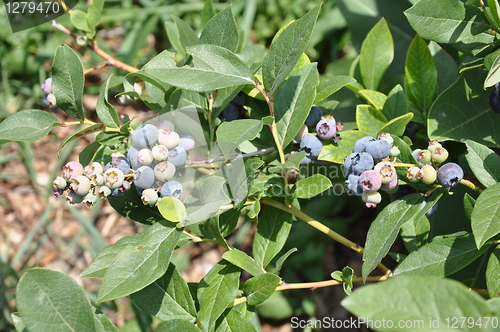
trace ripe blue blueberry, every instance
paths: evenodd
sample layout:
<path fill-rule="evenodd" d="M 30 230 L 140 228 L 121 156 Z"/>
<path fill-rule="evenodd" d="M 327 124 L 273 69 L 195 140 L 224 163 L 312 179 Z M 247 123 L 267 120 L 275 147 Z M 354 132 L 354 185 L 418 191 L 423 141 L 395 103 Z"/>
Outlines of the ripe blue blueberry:
<path fill-rule="evenodd" d="M 323 145 L 321 141 L 317 136 L 313 135 L 307 135 L 301 140 L 300 145 L 300 147 L 301 151 L 305 151 L 306 153 L 306 157 L 310 158 L 311 159 L 317 159 L 322 149 Z"/>
<path fill-rule="evenodd" d="M 183 188 L 181 184 L 179 182 L 175 181 L 168 181 L 163 184 L 163 185 L 160 190 L 160 196 L 163 197 L 173 197 L 179 199 L 182 197 Z"/>
<path fill-rule="evenodd" d="M 306 125 L 311 127 L 316 125 L 321 119 L 322 115 L 322 110 L 319 108 L 315 106 L 314 105 L 311 109 L 309 114 L 305 122 Z"/>
<path fill-rule="evenodd" d="M 137 188 L 150 188 L 154 183 L 155 179 L 155 175 L 153 169 L 147 166 L 142 166 L 138 168 L 134 174 L 134 183 Z"/>
<path fill-rule="evenodd" d="M 353 147 L 352 152 L 360 153 L 365 151 L 365 144 L 370 141 L 374 141 L 375 139 L 374 137 L 370 136 L 366 136 L 362 138 L 357 140 Z"/>
<path fill-rule="evenodd" d="M 365 171 L 372 169 L 374 165 L 374 161 L 371 155 L 367 153 L 364 152 L 360 153 L 353 153 L 348 156 L 344 159 L 343 170 L 346 176 L 353 174 L 359 175 Z"/>
<path fill-rule="evenodd" d="M 152 148 L 155 144 L 158 139 L 158 128 L 155 126 L 150 124 L 146 124 L 138 127 L 133 131 L 131 139 L 132 139 L 133 145 L 139 149 L 146 148 Z"/>
<path fill-rule="evenodd" d="M 448 163 L 439 168 L 437 175 L 438 183 L 445 187 L 451 187 L 456 185 L 463 179 L 464 173 L 462 169 L 458 164 L 454 163 Z"/>
<path fill-rule="evenodd" d="M 496 113 L 500 113 L 500 95 L 499 97 L 500 91 L 500 83 L 496 83 L 498 84 L 495 84 L 495 87 L 489 96 L 489 103 L 491 110 L 495 112 Z"/>
<path fill-rule="evenodd" d="M 336 126 L 335 122 L 329 119 L 323 119 L 317 123 L 316 128 L 317 135 L 322 139 L 329 139 L 334 137 L 336 133 Z"/>
<path fill-rule="evenodd" d="M 235 120 L 239 118 L 238 106 L 232 103 L 230 103 L 222 112 L 220 116 L 221 119 L 227 121 L 225 122 L 229 122 Z"/>
<path fill-rule="evenodd" d="M 185 164 L 187 159 L 187 155 L 186 150 L 179 146 L 174 147 L 174 148 L 169 150 L 169 152 L 168 161 L 175 165 L 173 166 L 179 167 L 183 167 Z"/>
<path fill-rule="evenodd" d="M 374 160 L 380 160 L 385 158 L 389 156 L 391 148 L 390 143 L 385 140 L 376 140 L 372 141 L 365 142 L 365 146 L 364 151 L 368 153 L 372 156 Z"/>
<path fill-rule="evenodd" d="M 141 150 L 137 148 L 133 146 L 129 148 L 127 152 L 127 160 L 132 169 L 134 169 L 134 170 L 140 167 L 141 165 L 138 158 L 139 150 Z"/>
<path fill-rule="evenodd" d="M 240 106 L 244 105 L 246 101 L 246 97 L 245 93 L 241 92 L 236 95 L 236 96 L 231 102 L 231 103 L 237 105 L 235 106 Z"/>
<path fill-rule="evenodd" d="M 363 190 L 360 184 L 359 180 L 360 176 L 355 174 L 350 174 L 347 179 L 345 183 L 346 183 L 348 191 L 353 194 L 357 196 L 361 196 L 363 194 Z"/>

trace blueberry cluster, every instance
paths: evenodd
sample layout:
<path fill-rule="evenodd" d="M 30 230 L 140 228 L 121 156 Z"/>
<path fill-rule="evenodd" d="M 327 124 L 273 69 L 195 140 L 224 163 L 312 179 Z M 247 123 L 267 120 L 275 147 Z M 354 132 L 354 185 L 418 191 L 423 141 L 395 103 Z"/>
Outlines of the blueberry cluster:
<path fill-rule="evenodd" d="M 112 196 L 120 195 L 131 187 L 131 183 L 126 179 L 125 175 L 130 173 L 130 167 L 124 156 L 113 156 L 112 161 L 105 166 L 97 162 L 92 162 L 84 167 L 79 162 L 73 161 L 68 162 L 62 169 L 62 176 L 58 176 L 53 182 L 53 194 L 58 197 L 65 193 L 67 201 L 71 204 L 82 203 L 90 206 L 96 203 L 97 199 Z"/>
<path fill-rule="evenodd" d="M 43 102 L 46 107 L 51 110 L 55 110 L 57 108 L 56 103 L 56 99 L 53 93 L 52 92 L 52 77 L 48 78 L 42 83 L 41 88 L 44 93 Z"/>
<path fill-rule="evenodd" d="M 382 134 L 378 139 L 370 136 L 366 136 L 358 140 L 353 146 L 352 153 L 345 158 L 342 166 L 344 174 L 347 178 L 346 183 L 348 191 L 354 195 L 361 196 L 367 207 L 374 207 L 381 202 L 382 197 L 378 190 L 388 191 L 396 187 L 398 183 L 398 179 L 394 165 L 389 161 L 383 160 L 390 156 L 397 156 L 400 152 L 397 146 L 392 146 L 393 140 L 389 134 Z"/>
<path fill-rule="evenodd" d="M 229 122 L 240 118 L 239 109 L 245 104 L 246 100 L 246 95 L 242 92 L 240 92 L 224 109 L 219 116 L 220 119 Z"/>
<path fill-rule="evenodd" d="M 174 131 L 174 124 L 169 121 L 159 121 L 156 125 L 150 124 L 141 125 L 134 130 L 130 138 L 132 144 L 128 151 L 126 156 L 113 156 L 112 161 L 104 167 L 99 162 L 93 162 L 84 168 L 79 162 L 70 162 L 63 167 L 63 176 L 56 178 L 53 184 L 55 196 L 59 196 L 66 190 L 69 203 L 85 203 L 92 206 L 98 196 L 102 198 L 119 195 L 130 188 L 133 182 L 145 205 L 155 205 L 159 198 L 168 196 L 181 199 L 183 191 L 182 184 L 172 179 L 176 176 L 183 176 L 189 151 L 195 147 L 195 139 L 189 135 L 180 135 Z"/>
<path fill-rule="evenodd" d="M 491 110 L 492 110 L 496 113 L 500 113 L 500 82 L 495 84 L 494 88 L 491 92 L 489 96 L 489 103 Z"/>
<path fill-rule="evenodd" d="M 343 129 L 343 125 L 340 121 L 336 123 L 334 118 L 330 116 L 323 117 L 321 109 L 315 106 L 313 106 L 304 124 L 295 138 L 296 142 L 300 142 L 300 151 L 306 151 L 306 156 L 300 165 L 306 165 L 317 159 L 323 147 L 323 140 L 333 139 L 335 142 L 339 142 L 341 138 L 337 132 Z M 309 134 L 309 127 L 314 127 L 317 135 Z"/>
<path fill-rule="evenodd" d="M 440 167 L 439 166 L 448 158 L 449 154 L 447 150 L 437 141 L 430 141 L 427 149 L 415 149 L 412 153 L 420 166 L 413 166 L 409 168 L 406 173 L 407 177 L 410 182 L 414 182 L 421 181 L 426 184 L 433 184 L 437 180 L 439 184 L 445 187 L 451 187 L 459 183 L 462 179 L 464 174 L 462 168 L 458 165 L 454 163 L 448 163 Z"/>

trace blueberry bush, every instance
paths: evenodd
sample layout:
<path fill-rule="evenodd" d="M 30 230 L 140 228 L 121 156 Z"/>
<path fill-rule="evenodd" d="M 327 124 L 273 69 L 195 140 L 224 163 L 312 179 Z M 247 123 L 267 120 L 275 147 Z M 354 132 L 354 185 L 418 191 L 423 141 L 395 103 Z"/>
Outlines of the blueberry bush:
<path fill-rule="evenodd" d="M 147 227 L 138 234 L 127 236 L 101 250 L 81 275 L 102 280 L 97 300 L 91 302 L 86 293 L 70 276 L 47 269 L 29 269 L 18 283 L 16 295 L 18 312 L 12 315 L 17 331 L 118 331 L 114 325 L 94 304 L 129 296 L 140 310 L 161 320 L 155 331 L 256 331 L 254 320 L 256 309 L 282 290 L 342 287 L 347 295 L 340 304 L 355 316 L 372 320 L 372 330 L 399 331 L 401 321 L 423 322 L 418 326 L 404 326 L 409 330 L 435 330 L 488 331 L 498 329 L 500 314 L 500 158 L 497 152 L 500 147 L 500 47 L 500 3 L 496 0 L 408 0 L 338 0 L 333 11 L 330 2 L 313 6 L 297 20 L 269 23 L 282 25 L 274 37 L 263 32 L 252 41 L 247 37 L 248 23 L 241 30 L 230 6 L 215 10 L 211 0 L 204 2 L 198 31 L 187 21 L 175 16 L 164 24 L 171 47 L 160 52 L 138 69 L 103 52 L 96 37 L 105 1 L 95 0 L 85 9 L 68 9 L 73 33 L 54 21 L 52 26 L 75 37 L 79 51 L 65 44 L 56 48 L 49 78 L 42 85 L 46 110 L 28 109 L 14 113 L 0 123 L 0 143 L 39 141 L 56 126 L 81 128 L 64 140 L 61 147 L 84 136 L 93 135 L 96 139 L 79 154 L 79 159 L 66 163 L 53 183 L 53 193 L 71 204 L 93 205 L 105 198 L 118 213 Z M 358 253 L 360 271 L 347 266 L 338 271 L 329 271 L 330 279 L 291 283 L 280 271 L 306 245 L 290 235 L 301 223 Z M 316 197 L 327 196 L 332 201 L 356 195 L 361 207 L 377 211 L 363 243 L 356 243 L 301 209 Z M 222 259 L 197 283 L 187 283 L 171 260 L 174 251 L 192 242 L 212 242 L 225 249 Z M 348 26 L 354 53 L 320 68 L 310 44 L 319 44 L 317 30 L 334 17 Z M 85 81 L 88 73 L 106 65 L 119 69 L 98 86 L 99 95 L 95 107 L 99 122 L 91 121 L 83 106 L 83 92 L 95 83 Z M 241 215 L 257 224 L 250 254 L 238 249 L 226 240 L 236 229 Z M 143 124 L 119 114 L 111 102 L 114 96 L 127 103 L 141 103 L 158 114 Z M 101 56 L 106 62 L 88 69 L 86 52 Z M 75 119 L 64 123 L 49 111 L 57 107 Z M 390 251 L 396 241 L 404 243 L 404 250 Z M 325 6 L 332 15 L 325 18 L 321 13 Z"/>

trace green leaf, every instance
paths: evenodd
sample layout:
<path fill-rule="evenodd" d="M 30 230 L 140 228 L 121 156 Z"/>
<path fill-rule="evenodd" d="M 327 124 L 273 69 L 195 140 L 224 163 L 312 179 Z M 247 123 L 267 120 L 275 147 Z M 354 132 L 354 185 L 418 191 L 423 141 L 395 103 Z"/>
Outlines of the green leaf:
<path fill-rule="evenodd" d="M 178 199 L 174 197 L 164 197 L 159 199 L 157 203 L 158 209 L 161 215 L 167 220 L 174 222 L 182 222 L 185 220 L 187 212 L 185 207 L 183 203 Z"/>
<path fill-rule="evenodd" d="M 499 182 L 500 182 L 500 157 L 495 152 L 483 145 L 472 141 L 468 140 L 465 142 L 468 152 L 466 157 L 468 164 L 475 176 L 485 187 L 489 187 Z"/>
<path fill-rule="evenodd" d="M 26 329 L 24 324 L 22 320 L 18 315 L 17 313 L 11 313 L 11 318 L 17 332 L 28 332 L 28 330 Z"/>
<path fill-rule="evenodd" d="M 486 88 L 494 85 L 499 82 L 500 82 L 500 55 L 498 56 L 497 56 L 493 64 L 488 73 L 488 75 L 484 83 L 484 87 L 486 90 Z"/>
<path fill-rule="evenodd" d="M 288 237 L 292 225 L 291 222 L 291 215 L 286 212 L 268 205 L 264 208 L 259 216 L 259 221 L 253 242 L 252 250 L 255 261 L 260 267 L 265 268 L 271 261 L 282 249 Z"/>
<path fill-rule="evenodd" d="M 289 250 L 284 254 L 282 255 L 276 260 L 276 264 L 275 269 L 277 272 L 275 273 L 278 273 L 281 269 L 285 261 L 290 255 L 298 250 L 297 248 L 293 248 Z"/>
<path fill-rule="evenodd" d="M 187 47 L 187 52 L 193 56 L 194 67 L 185 66 L 178 68 L 165 67 L 154 69 L 147 69 L 145 73 L 150 76 L 158 79 L 163 82 L 183 89 L 200 92 L 211 91 L 223 88 L 248 84 L 253 84 L 252 74 L 248 68 L 235 54 L 228 50 L 219 46 L 206 44 Z"/>
<path fill-rule="evenodd" d="M 132 186 L 130 190 L 125 191 L 122 195 L 116 196 L 111 196 L 107 198 L 110 204 L 119 214 L 128 219 L 149 225 L 165 219 L 159 212 L 158 208 L 142 204 L 141 197 L 137 192 L 135 186 Z"/>
<path fill-rule="evenodd" d="M 359 131 L 366 133 L 371 136 L 377 136 L 377 135 L 387 122 L 387 120 L 383 114 L 378 110 L 370 106 L 366 105 L 357 105 L 356 110 L 356 121 Z"/>
<path fill-rule="evenodd" d="M 356 130 L 349 130 L 347 131 L 343 131 L 341 135 L 342 139 L 338 144 L 332 144 L 324 145 L 318 159 L 321 160 L 329 161 L 334 163 L 341 164 L 344 162 L 344 158 L 352 152 L 352 148 L 356 141 L 361 138 L 371 134 L 363 132 Z"/>
<path fill-rule="evenodd" d="M 296 185 L 296 189 L 294 192 L 294 197 L 299 198 L 304 198 L 308 199 L 316 196 L 332 187 L 332 183 L 328 178 L 321 174 L 315 174 L 308 177 L 297 181 Z"/>
<path fill-rule="evenodd" d="M 202 330 L 192 323 L 188 321 L 180 319 L 171 319 L 163 321 L 156 327 L 155 331 L 158 332 L 183 331 L 181 332 L 202 332 Z"/>
<path fill-rule="evenodd" d="M 106 127 L 102 124 L 98 123 L 85 128 L 79 130 L 75 132 L 69 136 L 65 138 L 63 142 L 61 143 L 57 152 L 57 157 L 59 158 L 60 151 L 63 149 L 66 144 L 70 142 L 90 134 L 98 132 L 103 130 Z"/>
<path fill-rule="evenodd" d="M 239 40 L 238 29 L 230 6 L 228 6 L 209 20 L 203 30 L 200 37 L 200 44 L 211 44 L 223 47 L 233 52 L 237 51 Z"/>
<path fill-rule="evenodd" d="M 425 245 L 408 255 L 398 267 L 393 271 L 393 275 L 431 275 L 444 277 L 452 274 L 464 268 L 484 253 L 488 248 L 486 245 L 479 250 L 476 248 L 473 236 L 469 233 L 464 236 L 435 238 L 432 242 Z"/>
<path fill-rule="evenodd" d="M 146 312 L 162 320 L 180 319 L 192 322 L 195 322 L 196 312 L 195 305 L 187 284 L 184 279 L 178 271 L 173 263 L 170 263 L 167 272 L 160 278 L 145 288 L 137 292 L 130 295 L 131 300 L 140 308 Z"/>
<path fill-rule="evenodd" d="M 61 125 L 58 119 L 50 113 L 39 110 L 22 110 L 11 115 L 5 119 L 0 124 L 0 145 L 13 141 L 35 141 L 44 137 L 49 133 L 53 126 Z"/>
<path fill-rule="evenodd" d="M 103 280 L 99 294 L 98 302 L 102 302 L 111 300 L 129 295 L 147 286 L 165 274 L 172 253 L 176 246 L 183 229 L 177 228 L 173 224 L 161 223 L 156 223 L 143 232 L 136 238 L 137 242 L 133 243 L 129 243 L 118 252 L 112 265 L 107 268 Z"/>
<path fill-rule="evenodd" d="M 83 11 L 78 9 L 75 9 L 71 11 L 70 16 L 71 23 L 75 26 L 75 28 L 80 30 L 87 31 L 91 31 L 88 24 L 87 19 L 87 13 Z"/>
<path fill-rule="evenodd" d="M 83 105 L 84 74 L 82 62 L 77 54 L 68 46 L 64 45 L 57 48 L 52 65 L 52 82 L 53 92 L 56 98 L 57 106 L 71 116 L 79 120 L 85 119 Z"/>
<path fill-rule="evenodd" d="M 227 158 L 231 156 L 238 145 L 246 141 L 254 139 L 262 129 L 262 121 L 254 119 L 244 119 L 240 120 L 236 120 L 229 122 L 224 122 L 218 127 L 216 132 L 217 136 L 217 141 L 220 145 L 223 156 Z"/>
<path fill-rule="evenodd" d="M 478 143 L 490 146 L 500 147 L 500 131 L 497 124 L 498 117 L 490 108 L 487 95 L 477 96 L 473 95 L 471 88 L 465 78 L 466 71 L 455 83 L 446 90 L 436 99 L 431 108 L 428 115 L 428 131 L 430 139 L 439 141 L 452 140 L 461 142 L 465 140 L 472 140 Z"/>
<path fill-rule="evenodd" d="M 408 113 L 409 111 L 407 99 L 402 87 L 398 84 L 391 90 L 384 105 L 382 112 L 389 121 L 400 116 Z"/>
<path fill-rule="evenodd" d="M 378 111 L 382 110 L 386 101 L 388 97 L 384 94 L 380 92 L 373 90 L 364 89 L 358 91 L 359 95 L 361 95 L 371 106 L 375 107 Z"/>
<path fill-rule="evenodd" d="M 427 217 L 425 215 L 418 219 L 413 219 L 405 223 L 401 227 L 401 237 L 404 243 L 406 248 L 410 253 L 417 250 L 421 247 L 427 244 L 427 240 L 430 232 L 430 223 Z"/>
<path fill-rule="evenodd" d="M 211 0 L 205 0 L 204 3 L 203 12 L 202 10 L 201 18 L 200 29 L 203 29 L 211 18 L 216 15 L 216 12 L 214 8 L 213 1 Z"/>
<path fill-rule="evenodd" d="M 105 126 L 112 128 L 119 128 L 121 124 L 118 114 L 112 105 L 108 101 L 108 92 L 109 86 L 112 76 L 110 76 L 101 90 L 98 99 L 96 106 L 96 112 L 98 117 Z"/>
<path fill-rule="evenodd" d="M 474 5 L 467 5 L 462 2 L 453 0 L 442 0 L 437 7 L 434 0 L 421 0 L 405 12 L 406 17 L 413 28 L 422 38 L 434 41 L 440 43 L 451 43 L 472 44 L 476 53 L 493 42 L 495 37 L 488 33 L 489 26 L 480 8 Z"/>
<path fill-rule="evenodd" d="M 500 10 L 500 6 L 497 0 L 487 0 L 488 8 L 489 10 L 486 12 L 490 14 L 490 18 L 492 23 L 496 28 L 500 28 L 500 18 L 499 14 Z"/>
<path fill-rule="evenodd" d="M 164 23 L 165 25 L 169 41 L 175 49 L 183 58 L 187 55 L 185 47 L 198 44 L 198 38 L 196 34 L 192 28 L 184 21 L 176 16 L 172 15 L 173 22 L 167 21 Z"/>
<path fill-rule="evenodd" d="M 434 60 L 426 43 L 420 36 L 416 35 L 409 48 L 405 66 L 405 90 L 408 98 L 420 111 L 427 111 L 431 106 L 436 90 L 438 72 Z"/>
<path fill-rule="evenodd" d="M 257 332 L 257 331 L 252 321 L 247 317 L 246 317 L 240 312 L 234 308 L 228 308 L 221 317 L 220 322 L 216 328 L 215 332 L 237 332 L 241 331 L 250 332 Z M 247 308 L 246 306 L 242 308 Z"/>
<path fill-rule="evenodd" d="M 244 252 L 237 249 L 233 249 L 226 252 L 221 257 L 226 260 L 249 273 L 254 276 L 258 276 L 266 272 L 257 264 L 253 258 L 249 256 Z"/>
<path fill-rule="evenodd" d="M 379 130 L 378 134 L 385 133 L 390 133 L 397 136 L 401 136 L 405 133 L 406 126 L 413 118 L 414 114 L 412 113 L 407 113 L 391 120 L 387 123 Z"/>
<path fill-rule="evenodd" d="M 210 328 L 214 326 L 217 319 L 226 309 L 229 304 L 233 302 L 236 297 L 239 285 L 240 269 L 227 261 L 220 261 L 205 275 L 198 285 L 197 296 L 200 305 L 200 309 L 197 316 L 203 327 Z"/>
<path fill-rule="evenodd" d="M 474 208 L 476 200 L 467 193 L 465 193 L 463 199 L 464 207 L 464 211 L 466 215 L 467 219 L 471 220 L 472 214 L 472 212 Z"/>
<path fill-rule="evenodd" d="M 463 317 L 477 321 L 492 316 L 492 312 L 484 299 L 476 293 L 469 291 L 468 287 L 457 281 L 433 276 L 399 276 L 382 282 L 361 287 L 350 296 L 345 298 L 340 304 L 355 315 L 363 318 L 365 322 L 369 320 L 374 322 L 379 321 L 391 322 L 394 328 L 377 330 L 389 331 L 402 330 L 397 328 L 399 322 L 420 322 L 409 328 L 404 328 L 404 331 L 482 331 L 487 329 L 481 329 L 476 325 L 469 329 L 467 325 L 460 325 L 456 324 L 457 328 L 451 328 L 454 318 Z"/>
<path fill-rule="evenodd" d="M 285 81 L 278 89 L 275 95 L 275 102 L 274 106 L 275 112 L 277 132 L 281 144 L 284 148 L 290 143 L 298 133 L 303 125 L 311 109 L 316 93 L 316 87 L 319 83 L 318 73 L 316 68 L 317 64 L 313 63 L 305 66 Z"/>
<path fill-rule="evenodd" d="M 85 291 L 70 277 L 60 272 L 43 269 L 29 269 L 20 280 L 17 287 L 17 307 L 27 330 L 32 331 L 52 331 L 56 332 L 63 331 L 95 331 L 94 314 L 94 309 L 86 295 Z"/>
<path fill-rule="evenodd" d="M 370 226 L 367 236 L 363 257 L 362 276 L 364 280 L 376 267 L 380 263 L 382 258 L 386 256 L 395 240 L 399 232 L 400 227 L 405 223 L 412 220 L 419 212 L 424 195 L 420 194 L 411 194 L 395 201 L 386 206 L 377 216 Z"/>
<path fill-rule="evenodd" d="M 374 90 L 378 90 L 384 74 L 387 69 L 392 62 L 394 57 L 394 45 L 391 33 L 386 21 L 383 17 L 370 31 L 363 42 L 361 48 L 359 64 L 364 86 L 368 89 Z"/>
<path fill-rule="evenodd" d="M 94 321 L 96 329 L 96 332 L 119 332 L 117 327 L 111 322 L 107 316 L 97 309 L 96 308 L 94 315 Z"/>
<path fill-rule="evenodd" d="M 93 0 L 91 4 L 89 6 L 87 14 L 87 22 L 90 30 L 88 31 L 95 31 L 95 27 L 100 23 L 101 15 L 104 5 L 104 0 Z"/>
<path fill-rule="evenodd" d="M 498 203 L 500 200 L 500 183 L 498 183 L 485 189 L 479 196 L 476 201 L 471 217 L 471 226 L 476 242 L 477 248 L 479 248 L 491 238 L 500 233 L 500 224 L 498 221 L 500 217 L 500 207 Z"/>
<path fill-rule="evenodd" d="M 495 298 L 499 296 L 500 292 L 500 246 L 497 246 L 493 251 L 489 257 L 486 272 L 486 281 L 488 292 L 491 298 Z"/>
<path fill-rule="evenodd" d="M 264 85 L 270 95 L 274 95 L 278 88 L 283 82 L 292 70 L 299 59 L 305 51 L 309 43 L 321 6 L 317 5 L 301 18 L 289 24 L 286 28 L 282 30 L 279 36 L 272 41 L 269 52 L 265 57 L 262 64 L 262 72 Z"/>
<path fill-rule="evenodd" d="M 260 275 L 253 278 L 247 280 L 243 285 L 243 291 L 247 297 L 247 301 L 248 305 L 257 305 L 265 301 L 273 294 L 280 283 L 281 282 L 281 278 L 274 274 L 269 273 L 265 273 Z"/>
<path fill-rule="evenodd" d="M 317 88 L 317 93 L 315 98 L 314 103 L 318 103 L 324 100 L 345 86 L 356 82 L 356 79 L 350 76 L 340 75 L 333 76 L 325 75 L 321 75 L 319 84 Z"/>

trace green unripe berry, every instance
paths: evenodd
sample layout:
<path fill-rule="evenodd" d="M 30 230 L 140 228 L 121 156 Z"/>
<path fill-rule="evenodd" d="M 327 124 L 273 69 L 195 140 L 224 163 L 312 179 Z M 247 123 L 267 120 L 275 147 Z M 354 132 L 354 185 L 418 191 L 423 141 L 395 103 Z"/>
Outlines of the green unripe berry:
<path fill-rule="evenodd" d="M 416 166 L 413 166 L 409 168 L 406 173 L 408 180 L 410 180 L 412 182 L 417 182 L 419 179 L 418 174 L 419 176 L 420 168 Z"/>
<path fill-rule="evenodd" d="M 448 158 L 449 154 L 447 150 L 444 148 L 440 147 L 436 147 L 432 153 L 432 161 L 439 164 L 444 162 Z"/>
<path fill-rule="evenodd" d="M 381 202 L 382 198 L 381 194 L 377 191 L 373 192 L 363 192 L 362 197 L 363 202 L 365 202 L 367 207 L 374 207 Z"/>
<path fill-rule="evenodd" d="M 429 150 L 425 149 L 426 150 L 420 150 L 417 154 L 417 159 L 420 163 L 425 164 L 429 163 L 431 160 L 432 154 Z"/>
<path fill-rule="evenodd" d="M 421 179 L 423 183 L 427 184 L 431 184 L 435 182 L 437 178 L 437 172 L 433 166 L 429 165 L 424 165 L 420 170 L 418 176 Z"/>
<path fill-rule="evenodd" d="M 436 140 L 431 140 L 433 141 L 429 141 L 429 144 L 427 149 L 432 153 L 433 153 L 436 147 L 442 147 L 442 145 Z"/>
<path fill-rule="evenodd" d="M 158 200 L 158 194 L 155 189 L 149 188 L 144 190 L 143 190 L 142 194 L 141 199 L 144 205 L 148 205 L 151 206 L 155 205 Z"/>

